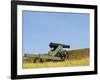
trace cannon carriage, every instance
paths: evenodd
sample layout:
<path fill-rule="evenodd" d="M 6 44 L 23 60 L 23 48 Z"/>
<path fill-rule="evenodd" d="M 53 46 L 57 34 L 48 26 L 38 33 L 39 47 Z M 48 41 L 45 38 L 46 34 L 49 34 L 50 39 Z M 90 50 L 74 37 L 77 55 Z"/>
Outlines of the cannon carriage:
<path fill-rule="evenodd" d="M 31 54 L 27 53 L 29 54 L 24 54 L 24 58 L 25 57 L 32 59 L 32 62 L 37 63 L 35 62 L 40 62 L 53 61 L 62 61 L 69 58 L 67 57 L 69 56 L 67 50 L 63 50 L 63 48 L 70 48 L 70 45 L 60 44 L 56 43 L 52 43 L 52 41 L 49 45 L 49 46 L 51 49 L 48 53 L 40 54 L 35 55 L 37 54 Z"/>

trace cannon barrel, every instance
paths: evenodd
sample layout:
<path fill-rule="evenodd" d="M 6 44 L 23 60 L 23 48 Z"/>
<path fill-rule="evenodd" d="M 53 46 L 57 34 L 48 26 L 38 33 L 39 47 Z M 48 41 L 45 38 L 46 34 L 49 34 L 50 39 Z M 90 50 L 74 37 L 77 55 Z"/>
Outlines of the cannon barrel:
<path fill-rule="evenodd" d="M 64 48 L 70 48 L 70 45 L 68 45 L 56 43 L 51 42 L 49 45 L 49 47 L 54 48 L 58 47 L 59 45 L 63 47 Z"/>

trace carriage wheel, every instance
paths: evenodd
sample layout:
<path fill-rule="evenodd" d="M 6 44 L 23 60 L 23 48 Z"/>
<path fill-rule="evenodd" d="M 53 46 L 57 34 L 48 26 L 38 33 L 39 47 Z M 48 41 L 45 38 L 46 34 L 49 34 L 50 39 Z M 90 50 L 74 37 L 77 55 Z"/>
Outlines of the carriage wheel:
<path fill-rule="evenodd" d="M 68 52 L 67 51 L 63 51 L 60 56 L 62 60 L 68 59 Z"/>

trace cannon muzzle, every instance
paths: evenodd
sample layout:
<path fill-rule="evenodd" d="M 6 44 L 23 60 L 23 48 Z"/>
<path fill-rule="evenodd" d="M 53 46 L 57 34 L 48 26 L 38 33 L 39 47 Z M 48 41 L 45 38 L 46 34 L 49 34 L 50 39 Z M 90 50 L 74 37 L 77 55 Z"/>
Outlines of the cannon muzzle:
<path fill-rule="evenodd" d="M 70 48 L 70 45 L 61 44 L 57 43 L 52 43 L 52 41 L 49 45 L 49 47 L 53 48 L 57 48 L 59 45 L 63 47 L 64 48 Z"/>

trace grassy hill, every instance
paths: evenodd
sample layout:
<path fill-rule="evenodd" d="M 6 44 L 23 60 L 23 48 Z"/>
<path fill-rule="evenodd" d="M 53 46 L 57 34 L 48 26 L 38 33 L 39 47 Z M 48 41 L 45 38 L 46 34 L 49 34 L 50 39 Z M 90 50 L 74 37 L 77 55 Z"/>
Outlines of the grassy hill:
<path fill-rule="evenodd" d="M 69 55 L 69 59 L 79 59 L 88 58 L 89 56 L 89 48 L 84 48 L 86 49 L 82 49 L 72 50 L 68 51 Z"/>
<path fill-rule="evenodd" d="M 89 49 L 90 48 L 84 48 L 86 49 L 82 49 L 72 50 L 68 51 L 69 58 L 63 61 L 59 61 L 55 62 L 53 61 L 41 63 L 30 63 L 32 62 L 28 63 L 25 63 L 23 59 L 23 68 L 28 68 L 26 69 L 31 68 L 42 68 L 55 67 L 66 67 L 71 66 L 69 67 L 76 66 L 88 66 L 90 62 L 89 59 L 90 61 L 89 52 L 90 54 Z"/>

